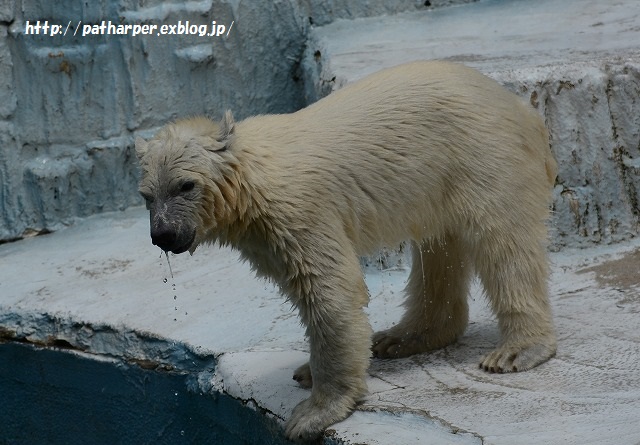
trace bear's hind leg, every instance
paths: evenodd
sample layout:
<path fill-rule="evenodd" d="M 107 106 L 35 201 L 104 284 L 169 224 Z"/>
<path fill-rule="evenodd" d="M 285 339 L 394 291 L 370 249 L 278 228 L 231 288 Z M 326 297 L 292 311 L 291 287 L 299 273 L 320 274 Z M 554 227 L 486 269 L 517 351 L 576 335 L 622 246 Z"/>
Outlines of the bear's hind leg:
<path fill-rule="evenodd" d="M 406 288 L 407 298 L 405 302 L 406 311 L 401 321 L 390 329 L 374 334 L 372 350 L 377 358 L 390 358 L 403 357 L 440 348 L 452 343 L 465 331 L 468 321 L 468 307 L 467 298 L 471 273 L 471 268 L 462 242 L 457 237 L 447 236 L 440 240 L 432 240 L 413 244 L 412 268 Z"/>
<path fill-rule="evenodd" d="M 524 230 L 498 240 L 490 240 L 483 243 L 483 247 L 476 252 L 475 266 L 499 323 L 502 339 L 500 345 L 482 360 L 480 367 L 489 372 L 510 372 L 523 371 L 534 367 L 555 355 L 557 344 L 553 327 L 551 310 L 548 298 L 547 282 L 548 270 L 546 251 L 543 244 L 534 238 L 536 230 Z"/>

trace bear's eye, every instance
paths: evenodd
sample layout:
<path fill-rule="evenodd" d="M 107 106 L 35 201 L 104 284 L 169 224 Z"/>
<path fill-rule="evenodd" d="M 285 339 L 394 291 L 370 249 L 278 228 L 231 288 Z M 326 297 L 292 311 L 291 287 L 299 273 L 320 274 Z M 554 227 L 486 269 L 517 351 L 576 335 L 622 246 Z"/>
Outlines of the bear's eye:
<path fill-rule="evenodd" d="M 180 190 L 182 193 L 186 193 L 192 191 L 195 187 L 195 183 L 192 181 L 189 181 L 185 182 L 181 185 Z"/>

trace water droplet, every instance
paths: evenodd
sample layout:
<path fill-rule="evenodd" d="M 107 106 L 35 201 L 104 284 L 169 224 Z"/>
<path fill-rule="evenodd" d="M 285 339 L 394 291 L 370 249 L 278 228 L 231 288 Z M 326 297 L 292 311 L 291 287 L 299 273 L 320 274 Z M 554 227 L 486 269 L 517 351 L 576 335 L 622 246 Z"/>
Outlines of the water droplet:
<path fill-rule="evenodd" d="M 165 277 L 163 280 L 163 283 L 167 283 L 168 281 L 169 280 Z"/>
<path fill-rule="evenodd" d="M 182 429 L 180 433 L 183 437 L 185 435 L 185 431 L 183 430 Z"/>
<path fill-rule="evenodd" d="M 177 295 L 174 295 L 174 300 L 177 300 Z"/>
<path fill-rule="evenodd" d="M 169 258 L 168 253 L 166 250 L 165 253 L 166 258 L 170 273 L 170 275 L 172 279 L 174 278 L 173 274 L 172 269 Z"/>

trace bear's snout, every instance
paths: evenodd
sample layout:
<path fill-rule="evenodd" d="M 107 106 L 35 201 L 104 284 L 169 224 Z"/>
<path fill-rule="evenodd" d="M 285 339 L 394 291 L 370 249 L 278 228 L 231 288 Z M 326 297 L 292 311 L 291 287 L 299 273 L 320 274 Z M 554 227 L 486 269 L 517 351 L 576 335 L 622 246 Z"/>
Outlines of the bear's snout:
<path fill-rule="evenodd" d="M 175 242 L 177 238 L 177 233 L 170 227 L 163 223 L 161 223 L 151 230 L 152 243 L 157 246 L 166 251 L 171 249 Z"/>
<path fill-rule="evenodd" d="M 195 230 L 191 231 L 185 230 L 179 230 L 162 221 L 152 227 L 151 232 L 152 243 L 165 251 L 170 251 L 176 254 L 182 253 L 188 250 L 195 238 Z"/>

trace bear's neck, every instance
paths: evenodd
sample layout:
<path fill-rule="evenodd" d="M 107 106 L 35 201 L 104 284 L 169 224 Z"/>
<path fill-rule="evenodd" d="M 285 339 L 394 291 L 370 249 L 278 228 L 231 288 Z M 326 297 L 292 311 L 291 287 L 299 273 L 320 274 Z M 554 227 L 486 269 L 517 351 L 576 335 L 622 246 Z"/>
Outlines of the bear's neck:
<path fill-rule="evenodd" d="M 270 173 L 263 170 L 265 165 L 259 158 L 259 154 L 244 149 L 240 146 L 231 146 L 225 157 L 225 168 L 220 178 L 216 180 L 212 189 L 212 205 L 210 205 L 211 218 L 215 222 L 215 226 L 212 230 L 211 237 L 217 239 L 223 244 L 228 244 L 234 247 L 238 247 L 238 242 L 249 235 L 251 230 L 255 230 L 255 224 L 262 225 L 267 218 L 269 202 L 264 192 L 271 187 L 267 184 Z"/>

